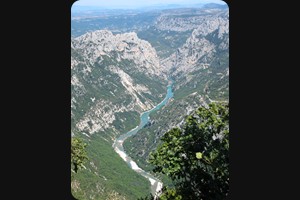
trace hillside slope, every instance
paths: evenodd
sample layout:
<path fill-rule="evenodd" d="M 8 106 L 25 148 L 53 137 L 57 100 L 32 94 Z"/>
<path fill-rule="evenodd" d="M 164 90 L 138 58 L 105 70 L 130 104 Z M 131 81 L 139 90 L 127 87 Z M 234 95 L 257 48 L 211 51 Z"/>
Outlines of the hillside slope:
<path fill-rule="evenodd" d="M 122 198 L 131 199 L 135 199 L 150 193 L 150 184 L 148 180 L 131 170 L 123 160 L 116 154 L 111 146 L 116 137 L 138 125 L 140 113 L 150 109 L 155 105 L 162 100 L 166 89 L 167 82 L 166 76 L 161 69 L 160 63 L 155 51 L 148 42 L 139 39 L 135 33 L 118 34 L 114 35 L 112 32 L 105 30 L 86 33 L 79 37 L 72 39 L 71 49 L 71 130 L 73 135 L 83 138 L 88 144 L 87 149 L 90 160 L 85 166 L 87 168 L 74 175 L 72 182 L 72 191 L 75 197 L 82 199 L 96 199 L 109 198 L 110 194 L 118 195 Z"/>

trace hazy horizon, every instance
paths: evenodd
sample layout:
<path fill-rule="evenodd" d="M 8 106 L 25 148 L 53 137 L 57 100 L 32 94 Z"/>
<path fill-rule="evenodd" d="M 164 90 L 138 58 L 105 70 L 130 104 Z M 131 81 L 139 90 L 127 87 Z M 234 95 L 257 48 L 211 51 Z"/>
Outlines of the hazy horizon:
<path fill-rule="evenodd" d="M 111 0 L 107 1 L 101 0 L 79 0 L 74 3 L 72 7 L 74 6 L 79 7 L 99 7 L 112 9 L 115 8 L 133 9 L 145 7 L 158 6 L 164 6 L 174 4 L 184 6 L 199 4 L 203 4 L 214 3 L 225 5 L 227 3 L 221 0 L 125 0 L 127 1 L 121 0 Z"/>

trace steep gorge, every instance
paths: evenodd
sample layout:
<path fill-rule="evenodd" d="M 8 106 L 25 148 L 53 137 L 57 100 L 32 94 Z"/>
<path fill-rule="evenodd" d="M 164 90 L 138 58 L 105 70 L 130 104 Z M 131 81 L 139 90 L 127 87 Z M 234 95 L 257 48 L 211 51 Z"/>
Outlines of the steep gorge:
<path fill-rule="evenodd" d="M 80 199 L 110 199 L 112 195 L 120 199 L 135 199 L 149 193 L 150 185 L 148 181 L 131 170 L 121 158 L 113 151 L 112 143 L 120 134 L 125 133 L 138 125 L 140 113 L 152 108 L 164 98 L 166 91 L 167 79 L 170 75 L 175 82 L 173 89 L 175 95 L 166 106 L 150 115 L 151 119 L 149 123 L 134 136 L 127 139 L 124 143 L 125 150 L 137 163 L 143 169 L 150 170 L 151 166 L 147 162 L 149 153 L 156 148 L 162 135 L 171 128 L 181 125 L 185 117 L 201 105 L 205 106 L 209 101 L 228 101 L 229 87 L 229 16 L 228 9 L 214 9 L 177 9 L 164 12 L 148 28 L 144 28 L 137 34 L 133 32 L 118 34 L 114 34 L 108 30 L 100 30 L 89 32 L 72 39 L 71 48 L 71 117 L 72 123 L 71 131 L 73 135 L 82 137 L 87 142 L 90 161 L 85 165 L 86 169 L 75 176 L 72 183 L 72 193 Z M 143 34 L 152 31 L 149 35 Z"/>
<path fill-rule="evenodd" d="M 137 161 L 138 165 L 151 171 L 152 167 L 147 161 L 150 152 L 154 150 L 158 145 L 163 134 L 174 127 L 179 127 L 183 124 L 185 117 L 200 106 L 205 106 L 212 101 L 228 101 L 229 93 L 229 14 L 228 10 L 220 10 L 209 17 L 208 15 L 204 21 L 200 16 L 201 20 L 194 20 L 197 22 L 196 27 L 183 45 L 168 57 L 162 60 L 162 66 L 170 72 L 170 76 L 175 80 L 174 88 L 174 97 L 168 105 L 162 109 L 151 115 L 151 123 L 136 135 L 128 139 L 124 144 L 125 148 L 131 157 Z M 165 22 L 166 26 L 160 26 L 160 28 L 175 30 L 178 28 L 174 22 L 175 21 L 179 23 L 182 17 L 177 13 L 178 19 L 174 18 L 167 18 L 171 22 Z M 192 23 L 185 20 L 186 23 Z M 179 31 L 186 31 L 180 29 Z"/>

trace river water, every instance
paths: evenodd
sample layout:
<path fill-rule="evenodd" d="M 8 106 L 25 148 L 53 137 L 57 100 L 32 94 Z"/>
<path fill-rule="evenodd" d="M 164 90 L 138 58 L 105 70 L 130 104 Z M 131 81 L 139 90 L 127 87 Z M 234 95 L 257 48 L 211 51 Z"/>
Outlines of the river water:
<path fill-rule="evenodd" d="M 160 191 L 163 185 L 161 181 L 148 172 L 147 172 L 142 169 L 133 161 L 131 157 L 128 156 L 124 150 L 123 146 L 123 142 L 129 137 L 133 135 L 134 135 L 148 123 L 150 119 L 149 114 L 150 116 L 150 113 L 163 107 L 173 95 L 172 89 L 173 81 L 171 81 L 171 82 L 167 87 L 167 92 L 166 96 L 163 101 L 150 110 L 143 112 L 140 116 L 140 124 L 135 128 L 120 136 L 114 141 L 113 146 L 114 149 L 120 156 L 130 167 L 132 169 L 146 178 L 150 181 L 151 185 L 151 192 L 154 196 L 158 194 L 158 191 Z"/>

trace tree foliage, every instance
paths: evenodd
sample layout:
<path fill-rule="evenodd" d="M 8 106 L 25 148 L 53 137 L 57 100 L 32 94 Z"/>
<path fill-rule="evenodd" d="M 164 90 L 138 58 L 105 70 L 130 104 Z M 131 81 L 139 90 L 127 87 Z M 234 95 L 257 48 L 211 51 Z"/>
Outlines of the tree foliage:
<path fill-rule="evenodd" d="M 160 200 L 181 200 L 183 199 L 181 195 L 177 193 L 179 192 L 175 191 L 177 190 L 173 188 L 164 188 L 161 195 L 159 197 Z"/>
<path fill-rule="evenodd" d="M 159 199 L 195 199 L 214 200 L 223 199 L 228 195 L 229 187 L 229 104 L 225 103 L 211 103 L 207 108 L 201 107 L 193 114 L 187 117 L 185 125 L 182 129 L 174 128 L 167 132 L 162 138 L 163 143 L 153 152 L 149 155 L 149 161 L 156 166 L 153 172 L 159 172 L 167 175 L 172 178 L 176 189 L 166 189 Z"/>
<path fill-rule="evenodd" d="M 86 152 L 86 145 L 81 139 L 76 137 L 72 137 L 71 142 L 71 170 L 73 170 L 76 174 L 78 170 L 82 168 L 84 163 L 88 158 Z"/>

